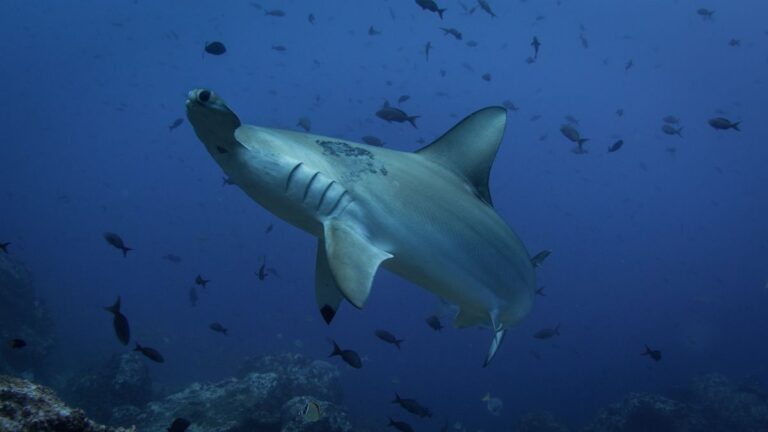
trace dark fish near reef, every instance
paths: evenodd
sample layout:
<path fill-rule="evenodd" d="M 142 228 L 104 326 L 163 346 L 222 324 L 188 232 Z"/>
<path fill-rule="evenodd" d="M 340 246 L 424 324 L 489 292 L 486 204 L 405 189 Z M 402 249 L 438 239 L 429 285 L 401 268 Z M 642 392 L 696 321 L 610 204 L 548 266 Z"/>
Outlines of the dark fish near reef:
<path fill-rule="evenodd" d="M 311 120 L 307 117 L 303 116 L 305 117 L 300 117 L 298 121 L 296 126 L 298 126 L 305 130 L 307 132 L 309 132 L 311 128 Z"/>
<path fill-rule="evenodd" d="M 210 323 L 209 327 L 212 331 L 221 333 L 225 335 L 227 335 L 228 329 L 218 322 L 215 322 L 211 324 Z"/>
<path fill-rule="evenodd" d="M 8 253 L 7 247 L 11 244 L 10 242 L 6 242 L 4 243 L 0 242 L 0 250 L 5 253 Z"/>
<path fill-rule="evenodd" d="M 362 368 L 362 362 L 359 356 L 355 351 L 351 350 L 343 350 L 337 345 L 335 341 L 332 341 L 333 345 L 333 350 L 329 357 L 340 356 L 342 360 L 352 367 L 358 369 Z"/>
<path fill-rule="evenodd" d="M 443 18 L 443 14 L 447 9 L 442 9 L 438 7 L 437 3 L 433 0 L 414 0 L 422 9 L 437 13 L 442 20 Z"/>
<path fill-rule="evenodd" d="M 481 76 L 481 78 L 485 81 L 490 82 L 492 79 L 492 75 L 490 73 L 486 73 Z"/>
<path fill-rule="evenodd" d="M 426 322 L 429 327 L 436 331 L 440 331 L 443 327 L 439 319 L 436 315 L 432 315 L 426 319 Z"/>
<path fill-rule="evenodd" d="M 661 360 L 662 356 L 661 351 L 659 350 L 654 350 L 650 349 L 646 344 L 645 347 L 645 352 L 640 355 L 648 356 L 657 362 Z"/>
<path fill-rule="evenodd" d="M 207 283 L 211 282 L 210 281 L 205 279 L 200 275 L 199 274 L 196 276 L 195 283 L 195 284 L 204 287 L 202 288 L 207 288 Z"/>
<path fill-rule="evenodd" d="M 385 143 L 380 139 L 378 137 L 372 136 L 364 136 L 360 139 L 366 144 L 378 147 L 383 147 Z"/>
<path fill-rule="evenodd" d="M 450 35 L 457 39 L 458 40 L 462 40 L 463 38 L 462 33 L 456 29 L 454 28 L 444 28 L 440 27 L 440 29 L 444 31 L 444 35 Z"/>
<path fill-rule="evenodd" d="M 396 122 L 400 123 L 408 121 L 414 128 L 417 128 L 415 120 L 421 116 L 410 116 L 402 110 L 397 108 L 391 107 L 388 101 L 385 101 L 384 105 L 376 112 L 376 116 L 388 122 Z"/>
<path fill-rule="evenodd" d="M 614 152 L 618 150 L 623 146 L 624 142 L 623 140 L 619 139 L 610 146 L 609 146 L 608 150 L 609 154 L 610 152 Z"/>
<path fill-rule="evenodd" d="M 136 348 L 132 351 L 137 351 L 142 353 L 145 356 L 151 360 L 158 363 L 164 363 L 164 359 L 162 355 L 156 350 L 152 348 L 148 347 L 143 347 L 136 343 Z"/>
<path fill-rule="evenodd" d="M 382 340 L 388 343 L 393 344 L 400 350 L 400 344 L 405 340 L 397 339 L 394 335 L 389 332 L 385 330 L 376 330 L 375 335 Z"/>
<path fill-rule="evenodd" d="M 119 340 L 123 345 L 128 345 L 130 338 L 130 327 L 127 318 L 120 312 L 121 303 L 121 299 L 119 295 L 116 301 L 112 306 L 103 307 L 105 310 L 113 314 L 113 326 L 116 334 Z"/>
<path fill-rule="evenodd" d="M 615 112 L 618 117 L 622 117 L 624 114 L 624 110 L 622 108 L 618 108 Z"/>
<path fill-rule="evenodd" d="M 683 127 L 677 128 L 674 127 L 669 124 L 664 124 L 661 129 L 663 133 L 667 134 L 668 135 L 676 135 L 681 137 L 682 139 L 682 133 Z"/>
<path fill-rule="evenodd" d="M 579 154 L 586 153 L 586 149 L 583 149 L 583 144 L 589 140 L 588 138 L 582 138 L 579 132 L 573 125 L 569 124 L 563 124 L 560 128 L 561 133 L 568 139 L 578 145 L 572 152 Z"/>
<path fill-rule="evenodd" d="M 712 20 L 715 11 L 704 8 L 699 8 L 696 13 L 700 16 L 705 20 Z"/>
<path fill-rule="evenodd" d="M 9 348 L 14 349 L 20 349 L 27 346 L 27 342 L 21 339 L 13 339 L 8 342 L 8 344 Z"/>
<path fill-rule="evenodd" d="M 286 14 L 283 10 L 277 9 L 273 9 L 275 10 L 269 10 L 265 11 L 265 15 L 268 16 L 278 17 L 282 17 L 286 16 Z"/>
<path fill-rule="evenodd" d="M 560 335 L 559 328 L 559 324 L 554 328 L 545 328 L 541 330 L 540 330 L 534 334 L 534 337 L 538 339 L 549 339 L 557 335 L 558 336 Z"/>
<path fill-rule="evenodd" d="M 425 46 L 425 53 L 426 61 L 429 61 L 429 53 L 432 47 L 431 42 L 428 41 Z"/>
<path fill-rule="evenodd" d="M 404 432 L 414 432 L 414 429 L 407 423 L 403 421 L 398 421 L 391 418 L 389 418 L 389 420 L 388 427 L 392 427 L 399 431 Z"/>
<path fill-rule="evenodd" d="M 227 49 L 223 43 L 218 41 L 210 42 L 210 43 L 206 42 L 204 49 L 206 53 L 217 56 L 226 53 Z"/>
<path fill-rule="evenodd" d="M 427 408 L 423 406 L 414 399 L 407 399 L 401 398 L 396 392 L 395 399 L 391 402 L 398 404 L 407 411 L 419 417 L 432 417 L 431 411 Z"/>
<path fill-rule="evenodd" d="M 172 422 L 171 427 L 167 428 L 167 432 L 184 432 L 191 426 L 191 422 L 184 418 L 177 418 Z"/>
<path fill-rule="evenodd" d="M 708 120 L 709 125 L 715 129 L 720 130 L 724 130 L 733 129 L 740 132 L 739 126 L 741 122 L 733 122 L 723 117 L 712 118 L 712 119 Z"/>
<path fill-rule="evenodd" d="M 124 257 L 127 257 L 127 253 L 133 249 L 126 246 L 124 242 L 120 236 L 114 233 L 108 232 L 104 232 L 103 236 L 107 243 L 123 252 Z"/>
<path fill-rule="evenodd" d="M 310 423 L 319 421 L 322 417 L 322 413 L 319 405 L 316 401 L 309 400 L 301 410 L 300 409 L 299 415 L 304 421 Z"/>
<path fill-rule="evenodd" d="M 492 10 L 487 0 L 478 0 L 478 4 L 482 10 L 489 14 L 492 17 L 496 17 L 496 15 Z"/>
<path fill-rule="evenodd" d="M 169 126 L 168 125 L 169 131 L 171 131 L 177 128 L 183 124 L 184 120 L 183 118 L 176 118 Z"/>
<path fill-rule="evenodd" d="M 540 267 L 547 258 L 551 255 L 552 251 L 553 250 L 543 250 L 535 255 L 535 256 L 531 258 L 531 264 L 532 264 L 534 268 Z"/>
<path fill-rule="evenodd" d="M 287 48 L 285 46 L 281 45 L 272 45 L 272 49 L 279 52 L 283 52 L 287 51 Z"/>
<path fill-rule="evenodd" d="M 531 43 L 531 45 L 534 49 L 534 54 L 533 58 L 536 59 L 537 59 L 539 51 L 541 44 L 537 37 L 535 35 Z"/>

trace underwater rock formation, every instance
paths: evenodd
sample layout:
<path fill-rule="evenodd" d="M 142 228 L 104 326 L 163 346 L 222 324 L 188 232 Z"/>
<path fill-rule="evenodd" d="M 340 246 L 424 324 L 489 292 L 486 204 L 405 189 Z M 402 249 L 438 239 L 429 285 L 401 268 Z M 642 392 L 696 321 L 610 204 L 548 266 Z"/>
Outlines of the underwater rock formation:
<path fill-rule="evenodd" d="M 4 432 L 95 432 L 129 432 L 133 429 L 113 428 L 96 424 L 87 418 L 82 410 L 70 408 L 61 401 L 52 390 L 25 380 L 0 375 L 0 429 Z"/>
<path fill-rule="evenodd" d="M 768 431 L 768 394 L 761 390 L 757 382 L 751 381 L 735 382 L 719 374 L 709 374 L 695 378 L 684 400 L 697 407 L 709 426 L 708 430 L 753 432 Z"/>
<path fill-rule="evenodd" d="M 531 413 L 523 416 L 513 430 L 516 432 L 568 432 L 568 428 L 558 423 L 554 417 L 550 413 L 543 412 L 539 413 Z"/>
<path fill-rule="evenodd" d="M 691 406 L 662 396 L 642 393 L 631 393 L 622 401 L 601 409 L 592 424 L 583 430 L 586 432 L 639 432 L 643 431 L 666 432 L 689 432 L 704 431 L 704 421 Z"/>
<path fill-rule="evenodd" d="M 54 344 L 53 333 L 53 324 L 44 303 L 37 297 L 30 272 L 21 262 L 4 253 L 0 253 L 0 344 L 0 374 L 19 375 L 46 381 L 48 368 L 45 361 L 49 356 Z M 6 343 L 12 339 L 23 339 L 27 345 L 21 349 L 11 350 Z"/>
<path fill-rule="evenodd" d="M 193 422 L 189 432 L 228 432 L 251 431 L 274 432 L 348 432 L 352 430 L 345 411 L 339 404 L 341 396 L 338 370 L 328 363 L 310 360 L 300 355 L 280 354 L 249 360 L 238 376 L 211 384 L 194 383 L 185 389 L 160 401 L 150 403 L 140 412 L 115 412 L 115 424 L 134 425 L 140 430 L 164 430 L 177 417 L 183 417 Z M 304 422 L 299 413 L 305 402 L 310 398 L 321 406 L 322 418 L 316 422 Z"/>
<path fill-rule="evenodd" d="M 130 352 L 112 356 L 108 362 L 99 368 L 91 369 L 71 380 L 63 396 L 68 402 L 85 410 L 88 415 L 100 422 L 112 424 L 113 410 L 118 409 L 123 413 L 131 410 L 131 406 L 137 409 L 142 407 L 151 400 L 152 396 L 151 382 L 148 368 L 138 354 Z"/>

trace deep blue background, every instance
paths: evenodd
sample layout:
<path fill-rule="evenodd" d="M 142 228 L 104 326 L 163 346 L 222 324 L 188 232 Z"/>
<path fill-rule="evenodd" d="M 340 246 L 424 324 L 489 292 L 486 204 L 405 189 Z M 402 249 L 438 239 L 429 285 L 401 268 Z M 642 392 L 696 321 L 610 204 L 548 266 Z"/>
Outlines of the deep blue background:
<path fill-rule="evenodd" d="M 330 352 L 329 337 L 366 357 L 363 370 L 343 369 L 346 400 L 358 421 L 379 425 L 398 409 L 388 403 L 395 392 L 418 399 L 435 411 L 436 419 L 412 424 L 437 430 L 444 418 L 487 430 L 502 430 L 525 412 L 548 409 L 574 425 L 587 422 L 597 408 L 631 391 L 662 391 L 708 371 L 768 379 L 768 349 L 764 344 L 768 299 L 768 108 L 768 5 L 763 1 L 565 1 L 491 2 L 498 19 L 479 11 L 464 16 L 457 1 L 440 1 L 448 10 L 443 21 L 409 1 L 264 1 L 263 7 L 285 9 L 287 17 L 270 17 L 247 1 L 55 1 L 7 1 L 0 16 L 1 237 L 35 272 L 38 289 L 55 313 L 61 340 L 56 366 L 69 371 L 121 352 L 104 307 L 120 294 L 136 340 L 162 350 L 168 363 L 151 366 L 154 380 L 164 389 L 178 389 L 194 381 L 229 377 L 245 356 L 287 349 L 322 359 Z M 355 140 L 372 133 L 404 152 L 415 150 L 476 109 L 511 99 L 521 110 L 510 113 L 506 134 L 492 173 L 491 188 L 497 210 L 534 253 L 546 247 L 555 251 L 537 275 L 548 296 L 538 299 L 530 316 L 509 335 L 490 369 L 479 368 L 491 337 L 487 330 L 430 330 L 423 319 L 440 308 L 431 294 L 380 271 L 364 312 L 345 305 L 330 328 L 322 323 L 314 302 L 313 276 L 316 240 L 271 216 L 234 187 L 221 187 L 221 173 L 187 123 L 169 133 L 168 125 L 183 114 L 186 91 L 203 85 L 220 93 L 246 123 L 294 129 L 299 116 L 311 117 L 313 132 Z M 373 115 L 386 98 L 394 103 L 401 93 L 412 97 L 402 108 L 420 117 L 417 130 L 406 124 L 387 124 Z M 576 155 L 558 129 L 567 113 L 578 117 L 589 154 Z M 196 308 L 188 306 L 188 290 L 198 272 L 212 280 Z M 103 242 L 103 231 L 117 231 L 134 250 L 127 259 Z M 386 328 L 406 340 L 401 353 L 373 337 L 376 328 Z M 719 115 L 742 121 L 742 132 L 713 130 L 706 120 Z M 671 113 L 682 118 L 683 138 L 661 133 L 661 118 Z M 492 417 L 479 399 L 487 392 L 505 401 L 501 417 Z M 260 283 L 253 275 L 262 256 L 281 274 Z M 535 330 L 560 323 L 562 336 L 546 342 L 531 338 Z M 222 57 L 202 56 L 205 41 L 222 40 L 230 50 Z M 664 352 L 660 364 L 640 355 L 645 342 Z M 534 34 L 543 42 L 538 62 L 526 64 Z M 207 330 L 213 320 L 232 329 L 228 338 Z M 459 28 L 465 41 L 442 35 L 439 26 Z M 695 10 L 704 6 L 716 10 L 713 21 L 703 21 Z M 626 144 L 618 153 L 607 154 L 607 146 L 621 136 Z M 169 252 L 183 257 L 178 265 L 160 259 Z M 434 45 L 427 63 L 422 52 L 427 40 Z M 370 24 L 383 31 L 378 37 L 366 34 Z M 742 39 L 740 48 L 727 45 L 730 38 Z M 580 33 L 590 41 L 589 49 L 581 47 Z M 270 49 L 276 43 L 288 47 L 285 53 Z"/>

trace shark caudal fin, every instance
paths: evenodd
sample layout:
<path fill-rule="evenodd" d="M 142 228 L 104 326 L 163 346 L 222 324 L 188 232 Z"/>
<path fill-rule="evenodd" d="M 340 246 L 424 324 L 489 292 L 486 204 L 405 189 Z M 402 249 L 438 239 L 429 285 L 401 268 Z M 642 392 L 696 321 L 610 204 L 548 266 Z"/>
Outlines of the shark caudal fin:
<path fill-rule="evenodd" d="M 504 133 L 507 117 L 507 111 L 501 107 L 489 107 L 480 110 L 468 116 L 435 141 L 416 152 L 421 155 L 446 167 L 465 179 L 475 190 L 477 195 L 488 204 L 492 206 L 492 201 L 489 188 L 489 179 L 491 167 L 495 158 Z"/>

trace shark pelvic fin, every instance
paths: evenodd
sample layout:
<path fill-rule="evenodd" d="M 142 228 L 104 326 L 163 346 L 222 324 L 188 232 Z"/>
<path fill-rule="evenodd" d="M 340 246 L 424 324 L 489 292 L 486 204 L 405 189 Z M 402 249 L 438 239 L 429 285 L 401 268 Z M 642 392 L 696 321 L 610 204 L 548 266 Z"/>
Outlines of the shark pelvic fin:
<path fill-rule="evenodd" d="M 335 280 L 328 262 L 324 241 L 321 238 L 318 243 L 316 260 L 315 283 L 315 288 L 317 305 L 326 324 L 330 324 L 339 308 L 340 304 L 344 297 L 339 288 Z"/>
<path fill-rule="evenodd" d="M 493 337 L 492 342 L 483 364 L 483 367 L 487 367 L 495 355 L 503 340 L 505 335 L 506 331 L 505 329 L 495 329 Z"/>
<path fill-rule="evenodd" d="M 324 223 L 324 239 L 327 261 L 337 286 L 346 299 L 357 308 L 362 308 L 369 295 L 374 276 L 379 266 L 383 261 L 392 257 L 392 255 L 372 245 L 368 240 L 348 226 L 340 222 L 334 220 Z"/>
<path fill-rule="evenodd" d="M 478 196 L 488 204 L 492 205 L 489 187 L 489 179 L 491 167 L 495 158 L 504 133 L 507 117 L 506 109 L 499 107 L 489 107 L 480 110 L 468 116 L 435 141 L 416 152 L 421 155 L 450 169 L 465 179 L 469 184 L 473 186 Z"/>

